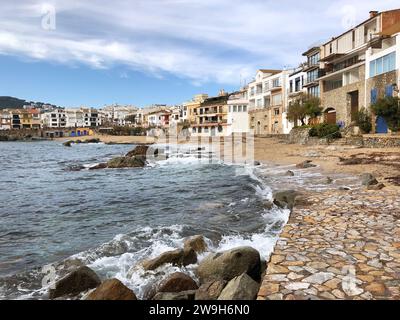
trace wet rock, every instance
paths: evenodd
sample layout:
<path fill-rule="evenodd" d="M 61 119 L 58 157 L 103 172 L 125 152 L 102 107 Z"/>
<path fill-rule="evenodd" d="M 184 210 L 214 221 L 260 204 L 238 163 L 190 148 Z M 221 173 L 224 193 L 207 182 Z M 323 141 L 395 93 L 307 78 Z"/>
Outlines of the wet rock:
<path fill-rule="evenodd" d="M 281 208 L 287 208 L 291 210 L 292 210 L 295 204 L 296 196 L 297 198 L 298 194 L 295 190 L 285 190 L 281 191 L 278 191 L 273 193 L 273 200 L 274 204 Z"/>
<path fill-rule="evenodd" d="M 260 166 L 261 164 L 262 163 L 258 161 L 254 161 L 254 166 Z"/>
<path fill-rule="evenodd" d="M 174 301 L 181 300 L 194 300 L 195 298 L 195 296 L 196 290 L 188 290 L 190 291 L 185 291 L 177 293 L 165 292 L 159 292 L 154 296 L 152 300 L 176 300 Z"/>
<path fill-rule="evenodd" d="M 85 143 L 100 143 L 101 141 L 100 139 L 96 138 L 91 138 L 93 139 L 88 139 L 83 142 Z"/>
<path fill-rule="evenodd" d="M 66 171 L 80 171 L 86 168 L 82 165 L 70 165 L 72 166 L 68 166 L 66 169 Z"/>
<path fill-rule="evenodd" d="M 252 278 L 257 281 L 260 281 L 261 271 L 260 255 L 258 251 L 251 247 L 239 247 L 234 249 L 208 255 L 198 266 L 197 273 L 202 283 L 215 280 L 224 280 L 229 281 L 235 277 L 240 275 L 243 273 L 247 273 Z"/>
<path fill-rule="evenodd" d="M 179 292 L 191 290 L 197 290 L 198 286 L 194 280 L 189 276 L 181 272 L 178 272 L 171 274 L 168 278 L 161 282 L 158 292 Z"/>
<path fill-rule="evenodd" d="M 313 161 L 309 160 L 307 160 L 298 164 L 296 164 L 296 167 L 302 169 L 310 168 L 315 167 L 316 167 L 316 165 L 311 163 Z"/>
<path fill-rule="evenodd" d="M 364 186 L 369 186 L 378 184 L 378 183 L 377 179 L 371 174 L 369 173 L 365 173 L 361 175 L 361 184 Z"/>
<path fill-rule="evenodd" d="M 163 265 L 169 263 L 180 266 L 186 266 L 197 262 L 197 256 L 193 249 L 186 251 L 182 249 L 175 250 L 166 252 L 155 258 L 150 260 L 146 260 L 141 263 L 142 267 L 146 270 L 154 270 Z"/>
<path fill-rule="evenodd" d="M 206 251 L 207 249 L 207 245 L 203 236 L 199 235 L 198 235 L 191 237 L 184 241 L 184 250 L 188 251 L 189 252 L 191 248 L 192 249 L 197 253 L 202 253 Z"/>
<path fill-rule="evenodd" d="M 135 156 L 137 157 L 118 157 L 114 158 L 107 162 L 107 167 L 110 168 L 124 168 L 139 167 L 143 167 L 147 164 L 146 163 L 145 159 L 139 156 Z"/>
<path fill-rule="evenodd" d="M 376 184 L 368 185 L 367 188 L 369 190 L 380 190 L 384 188 L 385 188 L 385 184 L 381 183 Z"/>
<path fill-rule="evenodd" d="M 285 173 L 285 176 L 294 176 L 295 175 L 293 171 L 289 170 Z"/>
<path fill-rule="evenodd" d="M 327 177 L 324 179 L 324 183 L 327 184 L 332 184 L 333 183 L 333 179 L 331 177 Z"/>
<path fill-rule="evenodd" d="M 107 168 L 107 163 L 102 163 L 98 164 L 89 168 L 89 170 L 94 170 L 103 169 Z"/>
<path fill-rule="evenodd" d="M 228 282 L 224 280 L 217 280 L 215 281 L 211 281 L 204 284 L 200 286 L 198 290 L 196 291 L 195 300 L 217 300 L 223 290 Z"/>
<path fill-rule="evenodd" d="M 86 266 L 83 266 L 69 274 L 63 278 L 56 282 L 54 289 L 50 289 L 49 294 L 50 299 L 54 299 L 62 296 L 71 295 L 76 295 L 80 293 L 89 289 L 95 288 L 101 284 L 100 280 L 96 273 L 91 269 Z"/>
<path fill-rule="evenodd" d="M 105 281 L 93 291 L 89 294 L 86 300 L 137 300 L 137 298 L 133 291 L 128 288 L 117 279 L 109 279 Z"/>
<path fill-rule="evenodd" d="M 63 143 L 63 146 L 67 147 L 71 147 L 73 142 L 74 141 L 67 141 Z"/>
<path fill-rule="evenodd" d="M 129 151 L 126 155 L 126 157 L 142 156 L 146 156 L 146 155 L 148 151 L 149 147 L 148 145 L 137 145 L 133 150 Z"/>
<path fill-rule="evenodd" d="M 245 273 L 241 275 L 232 279 L 226 286 L 223 290 L 217 300 L 252 300 L 256 299 L 259 289 L 260 285 Z"/>

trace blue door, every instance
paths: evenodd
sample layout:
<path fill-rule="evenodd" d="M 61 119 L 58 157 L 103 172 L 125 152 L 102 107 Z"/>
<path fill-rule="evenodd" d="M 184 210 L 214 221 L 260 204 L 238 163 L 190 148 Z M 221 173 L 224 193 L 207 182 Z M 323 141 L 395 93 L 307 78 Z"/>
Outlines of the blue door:
<path fill-rule="evenodd" d="M 380 116 L 378 116 L 376 122 L 376 133 L 387 133 L 388 131 L 388 127 L 386 122 L 384 118 Z"/>

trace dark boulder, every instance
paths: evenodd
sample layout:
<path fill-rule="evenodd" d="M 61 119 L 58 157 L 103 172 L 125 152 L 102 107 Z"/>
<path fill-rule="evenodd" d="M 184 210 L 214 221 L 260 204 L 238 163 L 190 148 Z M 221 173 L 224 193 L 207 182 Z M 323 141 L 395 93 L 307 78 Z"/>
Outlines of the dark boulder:
<path fill-rule="evenodd" d="M 169 277 L 162 281 L 158 289 L 158 292 L 179 292 L 191 290 L 197 290 L 198 286 L 194 280 L 189 276 L 181 272 L 172 273 Z"/>
<path fill-rule="evenodd" d="M 231 280 L 225 287 L 218 298 L 218 300 L 255 300 L 257 296 L 260 286 L 260 284 L 255 281 L 245 273 Z"/>
<path fill-rule="evenodd" d="M 192 249 L 197 253 L 202 253 L 206 251 L 207 249 L 207 245 L 203 236 L 199 235 L 196 235 L 185 240 L 184 245 L 184 250 L 188 252 Z"/>
<path fill-rule="evenodd" d="M 367 189 L 370 190 L 376 190 L 374 191 L 380 190 L 384 188 L 385 188 L 385 184 L 381 183 L 377 183 L 379 184 L 375 184 L 367 186 Z"/>
<path fill-rule="evenodd" d="M 365 186 L 377 185 L 378 183 L 377 179 L 371 174 L 369 173 L 365 173 L 361 175 L 361 183 L 364 187 Z"/>
<path fill-rule="evenodd" d="M 63 146 L 67 147 L 71 147 L 71 146 L 73 142 L 74 141 L 67 141 L 63 143 Z"/>
<path fill-rule="evenodd" d="M 300 169 L 304 169 L 309 168 L 316 167 L 316 165 L 311 163 L 313 161 L 309 160 L 307 160 L 305 161 L 300 163 L 295 166 Z"/>
<path fill-rule="evenodd" d="M 163 265 L 168 263 L 179 266 L 186 266 L 197 262 L 197 256 L 193 249 L 185 251 L 184 249 L 176 249 L 176 250 L 165 252 L 159 256 L 155 258 L 150 260 L 146 260 L 141 263 L 142 267 L 146 270 L 154 270 Z"/>
<path fill-rule="evenodd" d="M 285 176 L 294 176 L 295 175 L 293 171 L 289 170 L 285 173 Z"/>
<path fill-rule="evenodd" d="M 126 168 L 139 167 L 143 167 L 146 165 L 146 161 L 142 157 L 138 156 L 134 157 L 118 157 L 114 158 L 107 162 L 107 167 L 110 168 Z"/>
<path fill-rule="evenodd" d="M 96 165 L 89 168 L 89 170 L 94 170 L 103 169 L 107 168 L 107 163 L 100 163 Z"/>
<path fill-rule="evenodd" d="M 101 284 L 100 280 L 96 273 L 91 269 L 84 265 L 61 279 L 55 283 L 55 288 L 49 290 L 49 298 L 53 299 L 64 296 L 71 295 L 76 295 L 82 292 L 90 289 L 95 288 Z"/>
<path fill-rule="evenodd" d="M 224 280 L 218 280 L 214 281 L 211 281 L 204 284 L 200 286 L 198 290 L 196 291 L 195 300 L 217 300 L 221 293 L 224 288 L 228 282 Z"/>
<path fill-rule="evenodd" d="M 137 300 L 137 298 L 133 291 L 128 288 L 117 279 L 109 279 L 105 281 L 93 291 L 89 294 L 86 300 Z"/>
<path fill-rule="evenodd" d="M 281 208 L 287 208 L 291 210 L 292 210 L 295 204 L 296 196 L 297 198 L 298 194 L 295 190 L 285 190 L 281 191 L 278 191 L 273 193 L 273 200 L 274 204 Z"/>
<path fill-rule="evenodd" d="M 146 157 L 149 147 L 148 145 L 137 145 L 133 150 L 129 151 L 126 155 L 126 157 L 142 156 Z"/>
<path fill-rule="evenodd" d="M 246 273 L 256 281 L 260 281 L 261 272 L 260 255 L 258 251 L 251 247 L 239 247 L 234 249 L 208 255 L 199 265 L 197 270 L 197 274 L 201 282 L 204 283 L 215 280 L 224 280 L 229 281 L 235 277 L 241 275 L 242 273 Z"/>

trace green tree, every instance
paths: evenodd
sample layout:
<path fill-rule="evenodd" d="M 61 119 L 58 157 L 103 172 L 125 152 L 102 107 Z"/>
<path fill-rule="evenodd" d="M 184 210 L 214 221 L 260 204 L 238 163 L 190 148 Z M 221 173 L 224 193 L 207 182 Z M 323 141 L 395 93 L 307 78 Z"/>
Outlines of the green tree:
<path fill-rule="evenodd" d="M 306 125 L 305 121 L 306 117 L 314 118 L 322 114 L 322 109 L 320 106 L 320 100 L 319 98 L 303 94 L 302 94 L 289 106 L 288 111 L 287 118 L 293 122 L 297 125 L 297 121 L 300 121 L 302 126 Z"/>
<path fill-rule="evenodd" d="M 400 127 L 400 97 L 384 97 L 386 98 L 381 98 L 377 100 L 378 101 L 370 106 L 376 116 L 380 116 L 384 118 L 388 126 L 391 131 L 395 132 L 399 131 Z"/>

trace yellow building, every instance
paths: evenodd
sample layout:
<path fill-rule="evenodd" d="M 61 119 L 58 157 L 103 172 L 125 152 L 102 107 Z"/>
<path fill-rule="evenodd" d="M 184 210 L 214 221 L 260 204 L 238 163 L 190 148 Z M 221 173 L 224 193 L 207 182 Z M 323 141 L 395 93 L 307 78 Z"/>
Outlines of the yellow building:
<path fill-rule="evenodd" d="M 190 123 L 190 124 L 194 124 L 196 119 L 196 117 L 195 110 L 200 107 L 201 103 L 205 101 L 208 97 L 208 95 L 206 94 L 199 94 L 194 96 L 194 98 L 190 101 L 184 102 L 183 105 L 183 112 L 182 117 L 183 121 L 186 121 Z"/>

